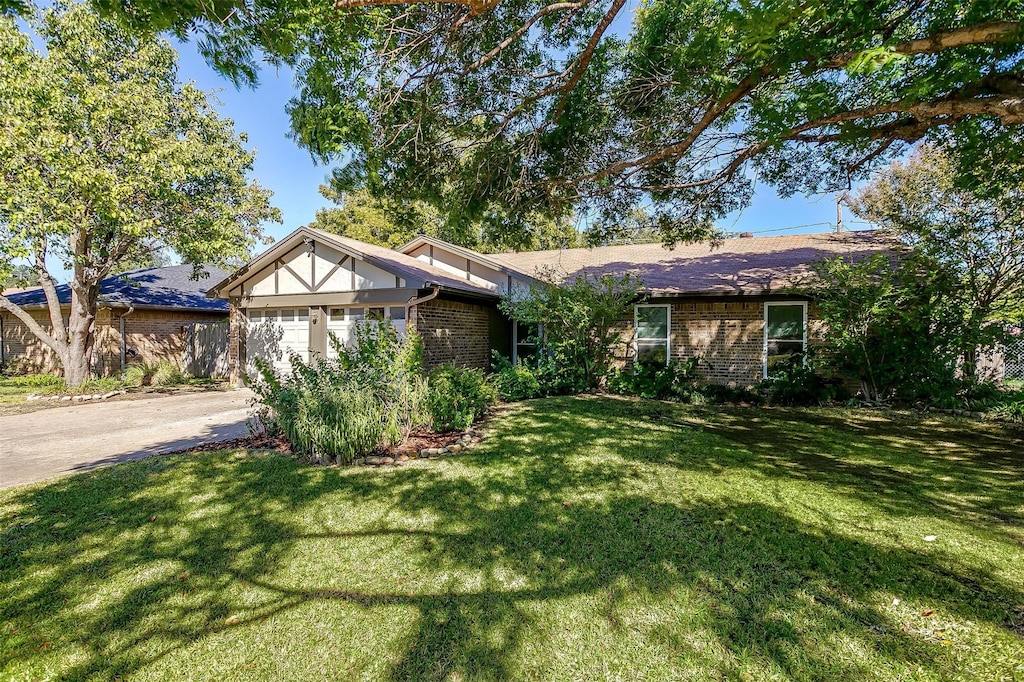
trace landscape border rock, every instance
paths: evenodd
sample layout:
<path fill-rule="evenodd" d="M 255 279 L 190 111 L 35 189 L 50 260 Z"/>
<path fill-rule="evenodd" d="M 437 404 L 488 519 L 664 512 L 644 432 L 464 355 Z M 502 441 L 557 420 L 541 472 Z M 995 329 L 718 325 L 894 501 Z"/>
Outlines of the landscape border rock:
<path fill-rule="evenodd" d="M 120 395 L 127 394 L 125 389 L 105 393 L 83 394 L 70 395 L 64 394 L 48 395 L 30 394 L 25 397 L 26 401 L 36 401 L 47 402 L 52 401 L 75 402 L 81 402 L 99 400 L 105 400 Z"/>
<path fill-rule="evenodd" d="M 349 466 L 398 466 L 417 459 L 429 459 L 451 455 L 466 451 L 480 442 L 484 437 L 483 431 L 475 427 L 471 427 L 452 444 L 444 447 L 423 448 L 417 451 L 403 452 L 395 456 L 371 455 L 354 459 Z"/>

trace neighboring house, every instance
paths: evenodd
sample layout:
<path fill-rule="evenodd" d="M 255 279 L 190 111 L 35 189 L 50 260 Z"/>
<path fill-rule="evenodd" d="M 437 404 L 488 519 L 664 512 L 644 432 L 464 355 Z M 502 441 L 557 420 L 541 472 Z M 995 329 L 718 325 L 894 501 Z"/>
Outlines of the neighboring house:
<path fill-rule="evenodd" d="M 648 290 L 623 326 L 625 357 L 657 362 L 699 356 L 703 374 L 714 382 L 749 385 L 761 380 L 771 363 L 803 351 L 816 335 L 814 308 L 807 297 L 786 293 L 787 289 L 810 272 L 809 262 L 835 255 L 858 257 L 889 250 L 890 245 L 874 232 L 727 239 L 718 244 L 692 244 L 669 249 L 657 244 L 617 246 L 519 253 L 483 254 L 429 237 L 419 237 L 395 251 L 306 227 L 294 231 L 244 268 L 211 289 L 208 295 L 230 300 L 232 315 L 230 350 L 233 378 L 239 382 L 255 357 L 262 356 L 284 371 L 291 353 L 307 358 L 331 355 L 328 332 L 347 342 L 357 321 L 378 317 L 390 319 L 400 331 L 414 327 L 424 339 L 426 362 L 431 366 L 449 362 L 487 369 L 493 350 L 511 358 L 531 352 L 530 331 L 513 325 L 496 307 L 502 295 L 542 278 L 568 279 L 586 272 L 633 273 L 642 277 Z"/>
<path fill-rule="evenodd" d="M 205 294 L 210 284 L 226 278 L 228 271 L 206 265 L 199 280 L 193 278 L 193 265 L 179 265 L 166 267 L 141 269 L 106 278 L 100 284 L 99 308 L 95 325 L 96 342 L 92 358 L 92 370 L 99 376 L 117 376 L 126 364 L 136 362 L 155 363 L 164 359 L 180 365 L 189 326 L 195 323 L 220 321 L 227 318 L 229 310 L 227 302 L 208 298 Z M 40 340 L 14 314 L 4 311 L 0 315 L 0 362 L 19 371 L 38 372 L 59 370 L 59 364 L 53 351 Z M 44 291 L 37 287 L 6 296 L 30 313 L 48 332 L 51 328 Z M 69 312 L 70 290 L 67 284 L 56 287 L 65 320 Z"/>

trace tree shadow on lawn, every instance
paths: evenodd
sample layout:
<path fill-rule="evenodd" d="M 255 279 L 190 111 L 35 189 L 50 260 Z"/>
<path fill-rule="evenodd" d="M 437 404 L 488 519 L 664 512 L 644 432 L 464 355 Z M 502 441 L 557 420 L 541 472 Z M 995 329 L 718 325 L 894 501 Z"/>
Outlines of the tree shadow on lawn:
<path fill-rule="evenodd" d="M 57 676 L 71 680 L 131 674 L 227 628 L 257 629 L 268 619 L 316 601 L 371 612 L 390 606 L 409 607 L 419 615 L 393 625 L 405 638 L 388 674 L 395 680 L 516 678 L 553 675 L 554 641 L 565 628 L 594 631 L 611 642 L 645 645 L 714 677 L 738 675 L 752 659 L 765 672 L 794 677 L 854 678 L 879 674 L 877 667 L 950 673 L 957 656 L 937 638 L 910 631 L 885 601 L 890 593 L 1004 632 L 1013 642 L 1024 595 L 996 575 L 940 554 L 875 545 L 794 518 L 777 507 L 747 500 L 677 499 L 638 491 L 650 474 L 641 462 L 587 450 L 601 443 L 621 443 L 624 454 L 641 459 L 677 452 L 687 442 L 677 429 L 645 430 L 642 438 L 628 409 L 595 401 L 527 407 L 499 422 L 497 432 L 481 448 L 455 460 L 387 471 L 314 469 L 277 455 L 241 456 L 215 453 L 183 458 L 159 458 L 82 475 L 0 497 L 0 636 L 0 667 L 37 662 L 63 646 L 77 652 Z M 423 580 L 401 588 L 388 575 L 370 587 L 346 589 L 288 575 L 288 564 L 306 541 L 385 547 L 398 540 Z M 371 504 L 388 511 L 379 521 L 341 530 L 309 521 L 325 510 L 353 508 Z M 363 569 L 326 554 L 323 574 L 350 576 Z M 610 655 L 591 641 L 577 663 Z M 844 658 L 836 653 L 837 641 L 870 653 Z M 721 655 L 710 656 L 698 639 L 710 639 Z M 444 576 L 469 574 L 473 581 L 446 581 Z M 295 638 L 316 637 L 313 628 L 295 632 Z M 647 674 L 683 674 L 670 668 Z"/>

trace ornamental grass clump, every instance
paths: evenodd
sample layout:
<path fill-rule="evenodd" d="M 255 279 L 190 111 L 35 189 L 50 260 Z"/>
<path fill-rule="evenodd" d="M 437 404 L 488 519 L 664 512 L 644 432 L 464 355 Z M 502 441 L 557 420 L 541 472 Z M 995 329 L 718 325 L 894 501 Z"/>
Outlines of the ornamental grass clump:
<path fill-rule="evenodd" d="M 379 320 L 356 326 L 354 345 L 344 346 L 332 334 L 330 341 L 337 359 L 318 359 L 308 363 L 296 355 L 291 356 L 291 372 L 280 377 L 262 358 L 255 360 L 258 376 L 249 380 L 257 394 L 257 415 L 263 429 L 283 432 L 291 442 L 294 450 L 322 463 L 348 463 L 360 455 L 403 442 L 413 430 L 429 425 L 429 416 L 425 408 L 427 385 L 422 369 L 423 351 L 421 338 L 413 331 L 401 340 L 392 325 Z"/>

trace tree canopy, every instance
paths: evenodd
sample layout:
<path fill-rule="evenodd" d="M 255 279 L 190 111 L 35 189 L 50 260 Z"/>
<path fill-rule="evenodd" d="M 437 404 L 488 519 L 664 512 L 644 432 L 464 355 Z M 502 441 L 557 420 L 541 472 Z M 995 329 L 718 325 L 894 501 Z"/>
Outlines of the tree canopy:
<path fill-rule="evenodd" d="M 807 0 L 803 2 L 712 0 L 647 0 L 634 9 L 623 0 L 334 0 L 234 0 L 228 3 L 93 0 L 138 28 L 200 35 L 200 47 L 214 66 L 238 82 L 256 80 L 260 58 L 295 66 L 299 91 L 289 107 L 296 139 L 321 160 L 349 160 L 343 174 L 352 186 L 430 201 L 441 208 L 480 216 L 496 204 L 515 215 L 532 210 L 558 217 L 572 210 L 610 222 L 646 204 L 668 240 L 706 236 L 716 218 L 749 202 L 755 181 L 768 183 L 784 195 L 840 189 L 924 139 L 957 140 L 958 166 L 973 169 L 978 154 L 1022 155 L 1020 124 L 1024 121 L 1024 49 L 1021 0 Z"/>
<path fill-rule="evenodd" d="M 0 17 L 0 174 L 0 275 L 10 272 L 20 259 L 32 263 L 48 300 L 49 330 L 8 299 L 0 296 L 0 307 L 10 311 L 59 356 L 69 385 L 75 386 L 88 376 L 100 280 L 133 265 L 153 261 L 153 250 L 170 248 L 187 264 L 223 263 L 231 257 L 244 256 L 262 236 L 261 223 L 281 217 L 269 203 L 270 192 L 246 178 L 254 159 L 230 120 L 220 119 L 204 92 L 177 81 L 177 54 L 166 41 L 139 37 L 92 13 L 87 6 L 60 3 L 29 18 L 28 25 L 46 49 L 38 49 L 12 18 Z M 63 314 L 48 266 L 55 262 L 71 272 L 70 311 Z"/>
<path fill-rule="evenodd" d="M 536 215 L 517 222 L 516 229 L 506 229 L 505 214 L 490 211 L 477 221 L 459 222 L 423 200 L 404 200 L 386 197 L 376 197 L 364 188 L 342 193 L 327 185 L 320 187 L 321 195 L 333 202 L 335 206 L 318 209 L 311 227 L 391 248 L 395 248 L 423 234 L 483 252 L 517 251 L 568 248 L 582 245 L 583 237 L 568 220 L 554 220 L 546 216 Z"/>
<path fill-rule="evenodd" d="M 986 170 L 987 180 L 969 187 L 956 185 L 951 154 L 941 149 L 925 144 L 905 162 L 898 162 L 882 172 L 851 201 L 852 208 L 859 216 L 880 226 L 908 246 L 927 264 L 926 270 L 942 273 L 948 286 L 946 309 L 951 321 L 945 326 L 955 329 L 965 373 L 973 377 L 977 348 L 991 346 L 1001 337 L 1005 324 L 1024 322 L 1024 184 L 1010 162 L 993 160 Z"/>

